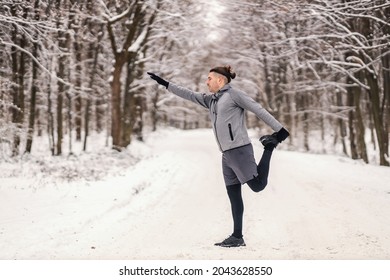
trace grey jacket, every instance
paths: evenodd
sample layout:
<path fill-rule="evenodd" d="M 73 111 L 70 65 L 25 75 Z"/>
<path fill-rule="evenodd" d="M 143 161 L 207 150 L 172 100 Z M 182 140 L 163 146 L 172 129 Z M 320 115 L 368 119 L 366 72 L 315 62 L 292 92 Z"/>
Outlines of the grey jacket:
<path fill-rule="evenodd" d="M 197 93 L 190 90 L 174 84 L 170 82 L 168 86 L 168 90 L 178 96 L 191 101 L 208 109 L 215 137 L 221 151 L 223 152 L 235 148 L 249 144 L 250 140 L 246 129 L 244 110 L 252 111 L 258 118 L 262 120 L 275 131 L 279 131 L 283 126 L 266 110 L 245 93 L 239 90 L 232 88 L 230 84 L 226 84 L 219 92 L 212 94 Z"/>

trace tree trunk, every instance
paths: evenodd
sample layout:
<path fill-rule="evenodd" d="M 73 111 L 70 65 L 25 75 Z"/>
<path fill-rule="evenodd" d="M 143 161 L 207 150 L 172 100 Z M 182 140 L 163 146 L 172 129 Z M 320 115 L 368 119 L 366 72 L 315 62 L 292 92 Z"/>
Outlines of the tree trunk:
<path fill-rule="evenodd" d="M 81 142 L 82 118 L 82 82 L 82 52 L 83 48 L 82 39 L 79 34 L 82 23 L 79 18 L 76 8 L 83 9 L 83 3 L 81 3 L 79 7 L 76 0 L 71 0 L 70 13 L 70 20 L 69 29 L 73 29 L 74 33 L 73 49 L 75 56 L 75 84 L 74 82 L 75 90 L 75 95 L 76 95 L 74 99 L 75 103 L 74 123 L 76 134 L 76 141 Z"/>
<path fill-rule="evenodd" d="M 129 49 L 142 33 L 143 28 L 148 28 L 148 25 L 142 24 L 145 18 L 146 11 L 143 2 L 134 1 L 126 13 L 122 14 L 122 17 L 116 18 L 115 21 L 108 21 L 107 25 L 107 29 L 115 59 L 114 68 L 112 75 L 111 90 L 112 94 L 111 99 L 111 126 L 112 124 L 111 131 L 113 148 L 119 150 L 127 145 L 129 141 L 128 131 L 124 132 L 123 117 L 121 109 L 121 93 L 122 87 L 121 80 L 122 71 L 125 65 L 127 66 L 127 78 L 124 95 L 130 94 L 130 97 L 124 101 L 128 102 L 131 97 L 130 87 L 129 84 L 133 74 L 130 71 L 134 71 L 132 63 L 136 56 L 137 50 L 129 50 Z M 130 25 L 126 25 L 127 30 L 126 38 L 119 51 L 117 47 L 112 24 L 126 17 L 132 18 Z M 139 44 L 141 46 L 144 44 L 145 36 Z M 125 115 L 129 109 L 125 109 Z M 123 137 L 125 137 L 126 141 L 123 141 Z M 127 130 L 129 129 L 126 124 Z"/>
<path fill-rule="evenodd" d="M 338 118 L 337 122 L 338 122 L 339 129 L 340 133 L 340 140 L 342 145 L 343 153 L 346 155 L 348 155 L 346 142 L 345 139 L 347 135 L 346 127 L 344 122 L 342 118 Z M 336 95 L 336 103 L 338 107 L 342 107 L 343 105 L 341 92 L 337 90 Z"/>
<path fill-rule="evenodd" d="M 68 33 L 61 30 L 65 27 L 69 30 L 70 26 L 61 26 L 64 14 L 58 14 L 57 24 L 58 32 L 58 44 L 60 52 L 58 60 L 58 64 L 57 75 L 60 79 L 57 83 L 58 88 L 57 99 L 57 138 L 56 149 L 57 147 L 56 155 L 62 155 L 62 145 L 64 133 L 63 124 L 63 117 L 64 97 L 67 93 L 68 86 L 63 83 L 66 81 L 66 76 L 68 67 L 66 54 L 69 50 L 70 37 Z M 64 0 L 61 6 L 61 0 L 57 0 L 56 5 L 57 12 L 59 13 L 63 10 L 67 10 L 68 2 Z M 68 18 L 69 25 L 71 20 L 71 13 L 68 13 Z M 62 6 L 65 9 L 61 9 Z"/>
<path fill-rule="evenodd" d="M 144 86 L 138 86 L 137 91 L 137 93 L 135 97 L 136 112 L 134 118 L 133 125 L 134 127 L 133 132 L 135 132 L 137 140 L 139 141 L 143 141 L 143 131 L 144 121 L 143 117 L 146 106 L 145 101 L 144 89 L 145 90 Z M 141 80 L 143 75 L 144 69 L 144 63 L 142 62 L 137 64 L 135 74 L 136 72 L 136 78 L 137 80 Z"/>
<path fill-rule="evenodd" d="M 29 119 L 28 130 L 28 134 L 26 146 L 26 152 L 31 153 L 32 146 L 34 133 L 35 118 L 36 116 L 35 111 L 36 113 L 36 103 L 37 87 L 38 79 L 37 81 L 38 66 L 36 62 L 32 60 L 32 74 L 31 89 L 30 106 Z M 34 19 L 38 22 L 40 18 L 39 7 L 40 0 L 35 0 L 34 9 L 34 14 L 35 12 Z M 39 47 L 36 41 L 33 44 L 32 54 L 36 59 L 38 56 L 38 49 Z M 38 31 L 33 38 L 37 40 L 39 36 Z"/>
<path fill-rule="evenodd" d="M 131 57 L 127 65 L 127 72 L 124 93 L 123 109 L 122 124 L 122 146 L 124 147 L 128 146 L 131 142 L 131 138 L 134 121 L 135 109 L 136 111 L 135 104 L 135 100 L 134 96 L 135 92 L 131 89 L 131 85 L 134 80 L 133 71 L 134 65 L 134 61 L 135 57 Z"/>
<path fill-rule="evenodd" d="M 305 111 L 303 114 L 303 120 L 302 118 L 303 125 L 304 143 L 304 147 L 306 151 L 308 151 L 310 150 L 309 143 L 309 114 Z"/>
<path fill-rule="evenodd" d="M 384 117 L 384 132 L 385 130 L 384 137 L 384 149 L 387 156 L 389 156 L 390 149 L 389 144 L 390 122 L 390 54 L 388 53 L 385 55 L 384 53 L 383 56 L 382 61 L 383 65 L 382 69 L 383 73 L 383 80 L 384 98 L 383 103 L 382 110 Z"/>
<path fill-rule="evenodd" d="M 261 51 L 263 55 L 263 62 L 262 60 L 264 75 L 264 89 L 265 95 L 267 99 L 266 101 L 268 109 L 273 109 L 273 102 L 272 91 L 271 80 L 269 70 L 267 55 L 267 51 L 266 47 L 262 47 L 261 50 Z"/>
<path fill-rule="evenodd" d="M 88 60 L 92 60 L 93 61 L 90 73 L 89 74 L 89 83 L 88 87 L 93 93 L 93 89 L 96 75 L 97 75 L 97 68 L 99 51 L 100 49 L 99 44 L 102 35 L 101 35 L 97 37 L 97 42 L 93 43 L 90 44 L 90 48 L 88 52 Z M 83 151 L 86 151 L 87 147 L 87 140 L 89 136 L 90 117 L 92 100 L 91 101 L 91 97 L 88 96 L 86 102 L 85 110 L 84 115 L 84 136 Z M 98 109 L 96 109 L 96 113 L 98 114 Z M 99 132 L 99 127 L 97 124 L 97 128 Z M 99 119 L 98 115 L 96 118 Z"/>
<path fill-rule="evenodd" d="M 121 141 L 122 124 L 121 103 L 121 80 L 120 82 L 122 70 L 125 61 L 123 56 L 117 54 L 115 61 L 114 68 L 111 85 L 111 129 L 112 141 L 113 149 L 120 150 L 121 146 L 122 148 Z"/>
<path fill-rule="evenodd" d="M 55 146 L 54 127 L 54 123 L 53 106 L 51 88 L 51 79 L 49 75 L 49 81 L 47 85 L 48 109 L 48 130 L 49 144 L 52 156 L 53 155 L 55 155 Z"/>
<path fill-rule="evenodd" d="M 13 24 L 13 31 L 11 36 L 12 42 L 16 45 L 11 47 L 11 58 L 12 76 L 12 80 L 11 93 L 13 97 L 12 101 L 14 105 L 11 107 L 12 117 L 12 122 L 14 125 L 12 151 L 12 156 L 17 156 L 19 153 L 20 141 L 20 135 L 23 123 L 24 115 L 24 86 L 25 64 L 25 57 L 24 52 L 19 52 L 15 46 L 18 46 L 23 49 L 26 45 L 26 39 L 24 33 L 21 35 L 16 24 Z M 10 10 L 12 16 L 17 17 L 17 4 L 12 4 Z M 27 18 L 27 9 L 23 6 L 23 18 Z M 20 36 L 18 39 L 18 33 Z"/>
<path fill-rule="evenodd" d="M 382 112 L 381 108 L 381 104 L 380 97 L 381 93 L 380 89 L 379 82 L 376 71 L 372 66 L 366 66 L 370 68 L 369 70 L 365 69 L 364 71 L 364 75 L 367 81 L 369 88 L 369 96 L 371 103 L 373 120 L 377 138 L 379 150 L 379 155 L 380 165 L 389 166 L 389 163 L 386 159 L 386 154 L 388 154 L 388 150 L 385 148 L 388 146 L 385 142 L 387 138 L 385 135 L 387 132 L 385 131 L 383 110 Z M 365 19 L 361 19 L 361 27 L 362 33 L 368 40 L 372 37 L 373 31 L 371 28 L 370 22 L 368 18 L 363 18 Z M 360 58 L 365 62 L 365 56 L 363 53 Z M 369 50 L 365 52 L 370 52 Z"/>
<path fill-rule="evenodd" d="M 32 78 L 31 89 L 30 106 L 29 119 L 28 130 L 28 134 L 26 146 L 26 151 L 27 153 L 31 153 L 32 146 L 34 134 L 34 129 L 36 116 L 35 111 L 36 113 L 36 106 L 37 84 L 38 82 L 37 77 L 38 67 L 34 60 L 32 63 Z M 32 55 L 37 58 L 37 53 L 38 47 L 37 43 L 34 43 Z"/>
<path fill-rule="evenodd" d="M 354 104 L 355 106 L 354 97 L 354 93 L 351 87 L 348 87 L 347 90 L 348 91 L 347 96 L 347 105 L 352 108 L 354 108 L 349 111 L 348 115 L 348 119 L 349 137 L 351 153 L 351 158 L 354 159 L 358 159 L 358 151 L 356 143 L 355 127 L 354 123 L 355 117 L 355 111 Z"/>
<path fill-rule="evenodd" d="M 365 129 L 363 121 L 363 119 L 360 106 L 361 92 L 361 88 L 355 87 L 354 89 L 353 87 L 354 93 L 354 97 L 355 119 L 355 123 L 358 153 L 359 153 L 360 158 L 362 158 L 365 163 L 369 163 L 365 141 Z"/>
<path fill-rule="evenodd" d="M 382 108 L 384 124 L 384 150 L 385 154 L 389 157 L 390 148 L 389 145 L 390 121 L 390 57 L 389 48 L 383 48 L 382 53 L 382 64 L 383 86 L 384 95 L 383 99 Z M 382 18 L 388 19 L 390 16 L 390 6 L 382 10 L 383 14 Z M 387 25 L 382 26 L 383 32 L 386 36 L 390 36 L 390 27 L 387 23 Z"/>
<path fill-rule="evenodd" d="M 152 103 L 152 108 L 150 109 L 151 113 L 152 129 L 152 131 L 156 131 L 157 130 L 158 118 L 158 112 L 159 108 L 157 102 L 158 104 L 159 98 L 159 88 L 156 84 L 156 90 L 153 91 L 155 95 L 151 97 L 153 98 L 151 99 Z"/>
<path fill-rule="evenodd" d="M 81 64 L 82 56 L 81 54 L 82 46 L 79 42 L 80 38 L 76 35 L 75 36 L 74 49 L 76 53 L 76 65 L 75 70 L 76 74 L 75 87 L 76 91 L 75 106 L 75 121 L 76 137 L 76 141 L 81 141 L 82 119 L 82 99 L 81 95 L 82 79 L 81 81 L 82 69 Z"/>
<path fill-rule="evenodd" d="M 20 136 L 23 125 L 24 120 L 25 108 L 25 93 L 24 78 L 26 74 L 26 69 L 25 65 L 26 61 L 26 56 L 24 52 L 20 52 L 19 63 L 19 78 L 18 85 L 19 99 L 19 103 L 18 105 L 20 109 L 18 120 L 17 122 L 18 122 L 20 130 L 17 137 L 18 147 L 19 149 L 20 141 Z M 21 37 L 20 47 L 23 49 L 27 48 L 26 47 L 26 37 L 24 33 Z M 24 10 L 24 14 L 23 18 L 25 19 L 27 16 L 27 10 L 24 6 L 23 8 Z"/>
<path fill-rule="evenodd" d="M 72 100 L 71 96 L 68 91 L 66 94 L 67 100 L 67 115 L 68 131 L 69 135 L 68 136 L 69 141 L 68 145 L 69 149 L 69 155 L 71 155 L 73 154 L 72 147 L 72 127 L 73 129 L 72 120 Z"/>
<path fill-rule="evenodd" d="M 366 71 L 366 76 L 368 83 L 370 87 L 369 94 L 372 107 L 372 113 L 374 124 L 375 129 L 378 142 L 380 162 L 380 165 L 389 166 L 389 162 L 387 161 L 385 156 L 387 153 L 385 142 L 386 136 L 385 138 L 385 133 L 383 119 L 383 115 L 380 109 L 380 98 L 379 93 L 378 80 L 374 77 L 372 73 L 367 73 Z"/>
<path fill-rule="evenodd" d="M 62 81 L 58 80 L 57 84 L 58 88 L 57 99 L 56 115 L 57 125 L 57 136 L 56 151 L 56 155 L 62 155 L 63 127 L 63 97 L 65 90 L 65 86 Z M 65 43 L 66 41 L 65 35 L 63 31 L 61 31 L 62 26 L 61 25 L 61 15 L 59 14 L 61 10 L 61 0 L 56 0 L 57 17 L 58 39 L 58 46 L 61 52 L 59 55 L 58 62 L 57 77 L 63 80 L 65 76 L 65 57 L 64 52 L 66 45 Z"/>
<path fill-rule="evenodd" d="M 89 135 L 91 118 L 91 114 L 93 101 L 93 96 L 97 95 L 94 89 L 95 79 L 98 73 L 98 59 L 101 48 L 100 47 L 100 42 L 104 34 L 104 25 L 100 24 L 96 29 L 96 24 L 90 19 L 92 18 L 87 18 L 84 23 L 88 28 L 90 30 L 91 34 L 96 40 L 91 41 L 87 47 L 87 59 L 89 63 L 87 64 L 88 72 L 88 91 L 85 100 L 84 123 L 84 132 L 83 151 L 87 151 L 87 142 Z M 98 109 L 100 100 L 96 97 L 96 119 L 97 121 L 96 128 L 99 133 L 102 130 L 102 126 L 99 121 L 100 120 L 99 109 Z M 86 3 L 86 9 L 88 13 L 93 13 L 94 1 L 92 0 L 88 0 Z"/>

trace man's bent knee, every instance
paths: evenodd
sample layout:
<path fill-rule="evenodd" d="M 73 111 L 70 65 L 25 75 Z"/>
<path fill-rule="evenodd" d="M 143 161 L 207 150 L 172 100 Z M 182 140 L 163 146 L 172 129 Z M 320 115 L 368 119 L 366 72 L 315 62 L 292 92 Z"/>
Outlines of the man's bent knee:
<path fill-rule="evenodd" d="M 264 190 L 267 185 L 267 181 L 260 180 L 257 176 L 256 178 L 252 179 L 251 180 L 247 182 L 248 186 L 252 189 L 252 191 L 256 192 L 260 192 L 260 191 Z"/>

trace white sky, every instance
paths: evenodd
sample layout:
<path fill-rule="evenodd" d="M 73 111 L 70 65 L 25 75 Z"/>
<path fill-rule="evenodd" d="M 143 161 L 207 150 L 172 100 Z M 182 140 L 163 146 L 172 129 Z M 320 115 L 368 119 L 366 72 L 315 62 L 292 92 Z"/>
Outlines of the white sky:
<path fill-rule="evenodd" d="M 219 16 L 222 14 L 225 9 L 222 3 L 218 0 L 202 0 L 202 2 L 205 8 L 206 12 L 204 19 L 205 19 L 206 23 L 212 27 L 209 31 L 206 38 L 211 41 L 219 39 L 219 38 L 221 34 L 221 29 L 218 28 L 221 23 Z"/>

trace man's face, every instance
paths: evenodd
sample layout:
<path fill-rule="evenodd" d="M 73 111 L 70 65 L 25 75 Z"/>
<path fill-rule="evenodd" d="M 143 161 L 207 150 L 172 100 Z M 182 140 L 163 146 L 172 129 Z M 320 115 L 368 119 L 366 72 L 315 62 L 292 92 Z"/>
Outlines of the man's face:
<path fill-rule="evenodd" d="M 221 78 L 213 72 L 209 72 L 206 84 L 207 84 L 209 91 L 213 93 L 217 93 L 221 87 L 220 83 Z"/>

